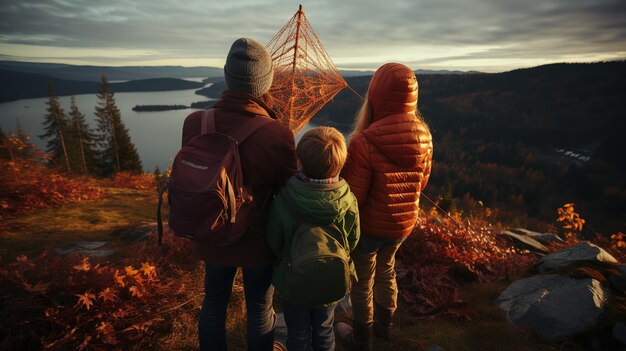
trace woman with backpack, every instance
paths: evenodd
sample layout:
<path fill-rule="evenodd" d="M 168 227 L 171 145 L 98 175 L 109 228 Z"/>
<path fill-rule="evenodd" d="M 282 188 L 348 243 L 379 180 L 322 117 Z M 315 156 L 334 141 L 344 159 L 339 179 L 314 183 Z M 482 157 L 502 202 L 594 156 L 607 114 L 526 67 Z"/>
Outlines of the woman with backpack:
<path fill-rule="evenodd" d="M 358 279 L 350 294 L 353 308 L 353 327 L 339 322 L 335 328 L 338 339 L 349 348 L 355 350 L 372 350 L 372 334 L 389 341 L 392 321 L 397 305 L 398 291 L 394 269 L 396 252 L 405 238 L 411 234 L 418 218 L 420 193 L 426 186 L 431 170 L 433 148 L 431 135 L 428 126 L 422 119 L 417 108 L 418 94 L 418 84 L 414 73 L 407 66 L 397 63 L 389 63 L 380 67 L 372 77 L 366 98 L 358 115 L 348 150 L 348 157 L 341 174 L 358 200 L 362 235 L 360 241 L 352 255 Z"/>
<path fill-rule="evenodd" d="M 198 330 L 200 350 L 227 350 L 226 330 L 227 308 L 238 266 L 242 269 L 247 319 L 247 340 L 248 350 L 270 351 L 281 346 L 274 344 L 275 313 L 272 306 L 273 288 L 271 284 L 273 256 L 265 240 L 265 223 L 273 195 L 296 171 L 295 141 L 292 132 L 284 125 L 278 121 L 268 94 L 273 78 L 272 58 L 262 44 L 250 38 L 240 38 L 233 43 L 228 54 L 224 68 L 226 89 L 210 111 L 195 111 L 185 119 L 182 140 L 183 146 L 188 146 L 198 136 L 209 130 L 230 136 L 237 140 L 239 158 L 243 175 L 243 183 L 253 198 L 253 212 L 246 217 L 237 212 L 237 221 L 227 234 L 241 236 L 235 241 L 227 244 L 210 242 L 194 243 L 194 254 L 205 263 L 205 294 L 199 318 Z M 180 159 L 181 167 L 187 167 L 192 171 L 197 170 L 200 176 L 207 167 L 201 158 Z M 183 177 L 189 187 L 198 182 L 199 177 Z M 204 203 L 195 207 L 210 209 L 214 203 Z M 243 142 L 240 136 L 248 134 Z M 242 220 L 244 227 L 237 227 Z M 253 134 L 251 126 L 256 126 Z M 190 215 L 188 221 L 193 222 Z"/>

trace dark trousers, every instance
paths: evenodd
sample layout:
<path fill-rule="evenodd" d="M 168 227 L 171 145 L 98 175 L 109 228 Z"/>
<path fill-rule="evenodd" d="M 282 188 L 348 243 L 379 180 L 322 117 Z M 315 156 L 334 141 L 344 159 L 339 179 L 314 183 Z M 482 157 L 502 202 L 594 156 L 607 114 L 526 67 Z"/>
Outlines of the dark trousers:
<path fill-rule="evenodd" d="M 223 351 L 227 350 L 225 326 L 227 306 L 231 293 L 237 267 L 227 267 L 206 263 L 205 286 L 205 295 L 199 319 L 199 335 L 200 347 L 201 351 Z M 273 269 L 271 265 L 263 267 L 242 268 L 243 272 L 244 289 L 247 315 L 247 338 L 248 350 L 268 351 L 273 350 L 275 316 L 272 306 L 273 287 L 271 283 Z"/>
<path fill-rule="evenodd" d="M 335 350 L 335 338 L 333 328 L 334 314 L 335 304 L 328 307 L 316 308 L 306 308 L 290 304 L 288 301 L 283 301 L 283 308 L 288 335 L 287 338 L 287 349 L 290 351 L 310 350 L 312 345 L 314 351 L 331 351 Z"/>

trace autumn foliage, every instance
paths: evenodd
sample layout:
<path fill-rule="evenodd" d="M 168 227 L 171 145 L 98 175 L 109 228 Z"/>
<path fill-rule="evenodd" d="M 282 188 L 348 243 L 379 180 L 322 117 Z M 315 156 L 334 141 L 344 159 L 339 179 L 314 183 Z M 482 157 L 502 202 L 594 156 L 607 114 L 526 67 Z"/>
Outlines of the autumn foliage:
<path fill-rule="evenodd" d="M 100 199 L 106 196 L 106 192 L 95 184 L 95 180 L 88 178 L 69 178 L 55 168 L 46 167 L 47 156 L 28 144 L 28 140 L 22 140 L 11 133 L 6 139 L 2 139 L 0 147 L 10 152 L 10 158 L 6 159 L 0 158 L 0 182 L 2 186 L 0 192 L 0 218 L 4 218 L 9 215 L 13 215 L 25 213 L 41 208 L 60 205 L 70 202 Z M 20 150 L 30 149 L 29 154 L 20 157 Z"/>
<path fill-rule="evenodd" d="M 571 239 L 579 236 L 583 229 L 583 225 L 585 224 L 585 220 L 581 218 L 579 214 L 575 212 L 574 203 L 565 203 L 562 207 L 557 209 L 558 217 L 557 222 L 561 224 L 563 234 L 566 239 Z"/>
<path fill-rule="evenodd" d="M 60 256 L 52 252 L 45 252 L 33 259 L 23 256 L 0 266 L 0 295 L 12 298 L 3 308 L 0 325 L 0 349 L 100 350 L 105 349 L 125 349 L 130 345 L 138 345 L 149 342 L 149 338 L 157 329 L 166 327 L 177 309 L 188 303 L 190 273 L 180 277 L 176 272 L 193 270 L 197 263 L 189 253 L 188 241 L 182 240 L 172 240 L 172 235 L 167 235 L 164 249 L 156 247 L 156 239 L 134 246 L 128 257 L 139 257 L 118 263 L 92 262 L 88 257 L 70 256 Z"/>
<path fill-rule="evenodd" d="M 408 302 L 411 312 L 424 316 L 444 315 L 458 318 L 471 319 L 473 312 L 461 298 L 459 282 L 465 280 L 484 282 L 493 282 L 509 278 L 526 270 L 537 258 L 534 254 L 511 247 L 496 240 L 495 231 L 491 224 L 477 219 L 456 219 L 449 217 L 441 218 L 425 215 L 419 221 L 413 234 L 406 239 L 397 254 L 396 272 L 401 296 Z"/>
<path fill-rule="evenodd" d="M 108 185 L 116 188 L 139 189 L 153 189 L 156 187 L 156 183 L 155 176 L 151 174 L 145 173 L 137 174 L 129 172 L 119 172 L 114 174 L 108 183 Z"/>

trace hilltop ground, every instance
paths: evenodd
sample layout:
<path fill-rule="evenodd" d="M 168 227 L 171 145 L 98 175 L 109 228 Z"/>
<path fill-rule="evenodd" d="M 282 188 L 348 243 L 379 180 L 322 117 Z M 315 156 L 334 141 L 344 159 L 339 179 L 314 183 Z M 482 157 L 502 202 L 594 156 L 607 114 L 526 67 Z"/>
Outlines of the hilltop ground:
<path fill-rule="evenodd" d="M 157 197 L 154 190 L 142 190 L 107 188 L 108 197 L 100 201 L 71 203 L 59 208 L 48 208 L 10 219 L 6 223 L 7 230 L 0 234 L 0 268 L 28 257 L 36 257 L 43 250 L 51 250 L 66 244 L 82 241 L 99 241 L 108 242 L 101 249 L 115 251 L 112 255 L 105 257 L 91 257 L 89 263 L 93 265 L 99 263 L 103 267 L 128 265 L 135 261 L 137 266 L 142 262 L 153 258 L 146 246 L 157 246 L 153 234 L 143 241 L 135 236 L 139 228 L 153 227 Z M 493 302 L 501 290 L 507 286 L 508 282 L 490 284 L 473 282 L 461 284 L 461 296 L 476 313 L 471 320 L 457 320 L 444 317 L 424 318 L 414 316 L 408 310 L 406 303 L 401 299 L 392 343 L 376 342 L 375 350 L 426 350 L 435 344 L 447 350 L 559 350 L 563 345 L 546 344 L 525 335 L 505 320 L 504 314 Z M 154 329 L 145 333 L 145 337 L 126 342 L 122 331 L 116 330 L 115 336 L 124 342 L 114 344 L 106 339 L 103 324 L 97 329 L 100 334 L 84 338 L 74 335 L 75 341 L 65 340 L 65 347 L 72 345 L 112 348 L 118 347 L 135 349 L 192 350 L 197 349 L 196 332 L 196 323 L 202 297 L 202 285 L 203 267 L 196 262 L 186 262 L 158 274 L 161 280 L 176 284 L 180 283 L 184 288 L 175 303 L 162 307 L 171 318 L 163 318 Z M 234 288 L 229 313 L 234 318 L 229 318 L 228 331 L 233 350 L 245 350 L 243 292 L 239 278 Z M 23 336 L 30 322 L 43 327 L 47 325 L 39 318 L 29 321 L 22 318 L 22 322 L 12 326 L 0 322 L 0 348 L 12 345 L 16 337 Z M 7 295 L 18 291 L 3 289 L 2 294 L 4 302 L 11 301 L 15 296 Z M 1 312 L 4 321 L 8 322 L 6 314 L 19 312 L 5 305 Z M 54 293 L 51 288 L 47 291 L 34 291 L 25 293 L 49 295 Z M 29 342 L 30 348 L 35 349 L 36 340 Z M 339 314 L 338 320 L 346 320 L 347 316 Z M 74 311 L 79 312 L 83 311 L 78 304 Z M 37 290 L 37 286 L 32 282 L 31 290 Z M 77 269 L 68 267 L 68 274 Z M 99 305 L 104 309 L 106 300 Z M 100 304 L 96 298 L 94 308 Z M 280 310 L 280 301 L 275 306 Z M 76 291 L 77 296 L 84 291 Z M 75 257 L 74 262 L 81 260 Z"/>

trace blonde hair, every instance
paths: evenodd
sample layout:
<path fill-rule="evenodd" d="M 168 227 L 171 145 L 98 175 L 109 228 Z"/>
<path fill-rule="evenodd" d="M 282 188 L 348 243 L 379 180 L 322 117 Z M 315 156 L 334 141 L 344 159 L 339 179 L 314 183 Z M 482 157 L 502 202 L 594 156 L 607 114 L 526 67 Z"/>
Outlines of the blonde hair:
<path fill-rule="evenodd" d="M 330 127 L 317 127 L 306 132 L 300 140 L 296 148 L 296 154 L 302 166 L 302 170 L 305 175 L 311 178 L 318 179 L 323 179 L 337 176 L 341 170 L 347 158 L 347 151 L 344 137 L 337 129 Z"/>
<path fill-rule="evenodd" d="M 367 91 L 363 103 L 356 116 L 354 129 L 350 135 L 350 138 L 354 137 L 358 133 L 368 128 L 372 121 L 372 109 L 368 97 L 368 93 Z"/>

